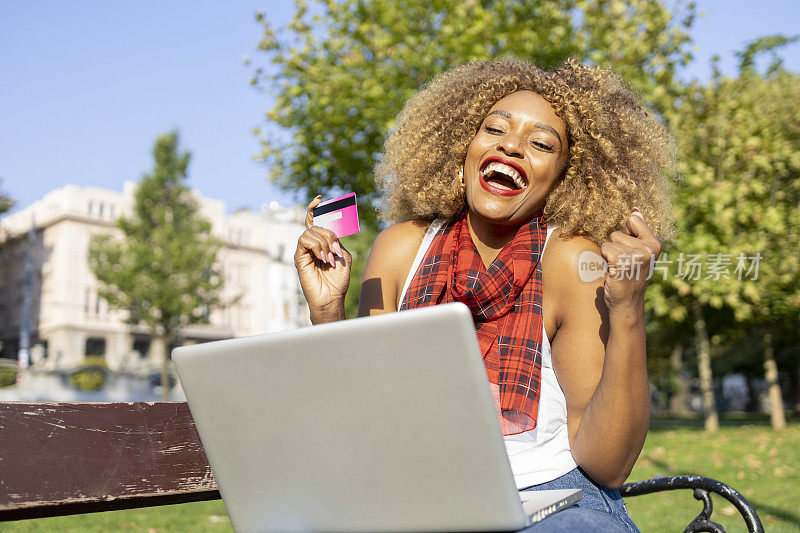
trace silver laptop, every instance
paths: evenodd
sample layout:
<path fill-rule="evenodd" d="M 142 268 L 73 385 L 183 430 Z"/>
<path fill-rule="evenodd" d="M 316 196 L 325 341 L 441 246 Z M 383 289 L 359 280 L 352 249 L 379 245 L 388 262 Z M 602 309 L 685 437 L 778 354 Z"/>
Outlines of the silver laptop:
<path fill-rule="evenodd" d="M 523 493 L 524 503 L 516 489 L 498 423 L 470 313 L 461 303 L 351 320 L 278 333 L 176 348 L 173 358 L 197 428 L 233 526 L 237 532 L 292 531 L 515 531 L 581 499 L 580 489 Z"/>

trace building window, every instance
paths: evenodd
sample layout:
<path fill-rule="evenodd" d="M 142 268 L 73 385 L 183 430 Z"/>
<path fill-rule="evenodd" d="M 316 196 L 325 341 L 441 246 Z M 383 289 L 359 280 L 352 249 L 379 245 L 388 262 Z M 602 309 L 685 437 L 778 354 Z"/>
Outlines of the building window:
<path fill-rule="evenodd" d="M 148 356 L 150 347 L 150 341 L 145 339 L 139 339 L 135 340 L 134 339 L 133 348 L 134 351 L 138 352 L 140 358 L 145 358 Z"/>
<path fill-rule="evenodd" d="M 104 203 L 100 203 L 99 206 L 99 216 L 102 217 L 104 216 L 105 209 L 105 205 Z"/>
<path fill-rule="evenodd" d="M 88 206 L 88 213 L 89 215 L 93 215 L 94 213 L 94 203 L 93 201 L 89 201 Z"/>
<path fill-rule="evenodd" d="M 19 345 L 17 340 L 9 340 L 1 343 L 0 350 L 0 357 L 7 358 L 16 359 L 18 356 Z"/>
<path fill-rule="evenodd" d="M 105 338 L 90 337 L 86 340 L 85 357 L 104 357 L 106 352 L 106 342 Z"/>
<path fill-rule="evenodd" d="M 89 315 L 91 307 L 91 302 L 92 290 L 88 287 L 85 292 L 84 311 L 85 315 Z"/>

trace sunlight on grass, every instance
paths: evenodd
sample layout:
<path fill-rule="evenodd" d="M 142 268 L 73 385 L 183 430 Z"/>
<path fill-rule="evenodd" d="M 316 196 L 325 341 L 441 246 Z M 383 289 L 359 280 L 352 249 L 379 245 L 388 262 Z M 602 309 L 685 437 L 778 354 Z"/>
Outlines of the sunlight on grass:
<path fill-rule="evenodd" d="M 13 522 L 4 524 L 0 530 L 17 532 L 28 531 L 61 533 L 65 532 L 96 533 L 114 532 L 118 531 L 134 533 L 164 533 L 168 532 L 219 533 L 233 531 L 222 501 L 211 501 L 138 509 L 117 511 Z"/>
<path fill-rule="evenodd" d="M 766 530 L 770 532 L 797 532 L 800 528 L 800 469 L 796 461 L 797 451 L 800 447 L 800 425 L 792 424 L 785 431 L 775 432 L 767 425 L 750 425 L 728 426 L 724 425 L 716 435 L 708 434 L 696 427 L 655 427 L 649 432 L 644 449 L 628 481 L 646 479 L 658 475 L 697 474 L 723 481 L 737 490 L 754 505 Z M 627 500 L 629 512 L 643 532 L 658 531 L 681 531 L 702 510 L 702 503 L 694 499 L 690 490 L 679 490 L 635 497 Z M 744 522 L 736 509 L 724 498 L 714 496 L 712 519 L 721 524 L 728 532 L 747 531 Z"/>

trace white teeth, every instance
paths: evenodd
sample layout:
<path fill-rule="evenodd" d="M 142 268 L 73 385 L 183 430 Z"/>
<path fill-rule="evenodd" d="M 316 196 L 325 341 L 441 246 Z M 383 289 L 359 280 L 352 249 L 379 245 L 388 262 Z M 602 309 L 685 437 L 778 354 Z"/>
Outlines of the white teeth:
<path fill-rule="evenodd" d="M 525 188 L 526 184 L 525 182 L 519 173 L 515 168 L 500 162 L 492 162 L 484 168 L 483 172 L 485 176 L 490 176 L 494 172 L 498 172 L 510 177 L 519 188 Z"/>

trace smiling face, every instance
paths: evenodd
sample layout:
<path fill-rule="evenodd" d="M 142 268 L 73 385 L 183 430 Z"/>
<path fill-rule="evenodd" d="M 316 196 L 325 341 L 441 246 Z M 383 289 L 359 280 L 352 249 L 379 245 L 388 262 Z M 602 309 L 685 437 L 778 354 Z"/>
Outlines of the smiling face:
<path fill-rule="evenodd" d="M 538 94 L 530 91 L 519 91 L 504 97 L 494 104 L 468 147 L 464 168 L 466 195 L 470 216 L 491 224 L 518 226 L 527 222 L 544 207 L 546 198 L 557 182 L 567 161 L 568 149 L 565 125 L 547 101 Z"/>

